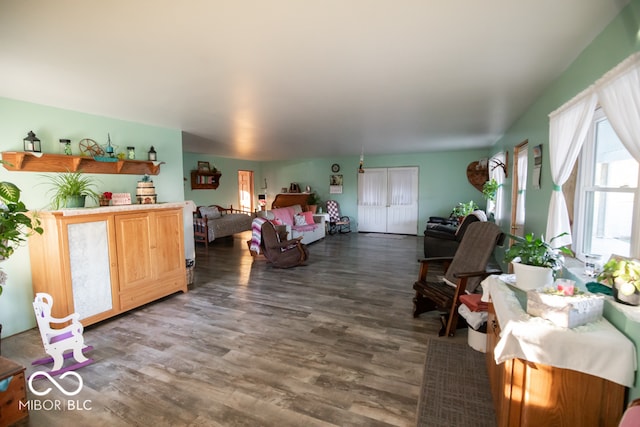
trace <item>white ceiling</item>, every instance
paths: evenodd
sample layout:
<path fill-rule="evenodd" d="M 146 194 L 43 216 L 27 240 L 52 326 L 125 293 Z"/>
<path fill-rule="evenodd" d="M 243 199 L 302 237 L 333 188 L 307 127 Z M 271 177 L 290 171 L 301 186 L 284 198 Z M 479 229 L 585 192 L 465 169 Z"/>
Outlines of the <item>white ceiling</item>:
<path fill-rule="evenodd" d="M 492 145 L 613 18 L 629 0 L 209 0 L 0 0 L 0 96 L 182 130 L 186 133 L 184 150 L 246 159 L 265 160 L 357 154 L 363 149 L 370 154 L 422 152 L 432 150 L 486 147 Z"/>

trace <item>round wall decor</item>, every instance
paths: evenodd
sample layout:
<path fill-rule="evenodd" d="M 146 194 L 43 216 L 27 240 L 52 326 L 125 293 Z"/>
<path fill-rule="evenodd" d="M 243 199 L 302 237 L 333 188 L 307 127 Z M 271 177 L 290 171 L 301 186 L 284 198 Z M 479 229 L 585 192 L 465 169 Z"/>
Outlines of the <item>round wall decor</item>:
<path fill-rule="evenodd" d="M 339 164 L 335 163 L 331 166 L 331 168 L 332 172 L 336 173 L 340 171 L 340 167 Z"/>

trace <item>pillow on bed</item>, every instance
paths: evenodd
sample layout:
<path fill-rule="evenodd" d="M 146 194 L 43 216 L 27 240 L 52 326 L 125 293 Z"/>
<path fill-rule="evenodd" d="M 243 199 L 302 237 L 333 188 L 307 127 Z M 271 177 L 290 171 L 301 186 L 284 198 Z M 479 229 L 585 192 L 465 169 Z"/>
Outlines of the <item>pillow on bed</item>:
<path fill-rule="evenodd" d="M 217 207 L 208 207 L 202 206 L 204 207 L 200 207 L 200 213 L 202 217 L 206 217 L 205 216 L 209 219 L 213 219 L 220 218 L 221 214 Z"/>
<path fill-rule="evenodd" d="M 302 226 L 307 225 L 307 221 L 306 220 L 305 215 L 301 214 L 295 214 L 294 218 L 295 224 L 295 226 Z"/>

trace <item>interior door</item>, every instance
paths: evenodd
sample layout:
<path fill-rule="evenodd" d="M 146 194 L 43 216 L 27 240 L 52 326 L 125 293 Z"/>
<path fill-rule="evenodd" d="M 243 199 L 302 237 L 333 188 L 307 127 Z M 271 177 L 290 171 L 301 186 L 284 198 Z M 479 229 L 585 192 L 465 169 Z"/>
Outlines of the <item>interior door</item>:
<path fill-rule="evenodd" d="M 401 168 L 392 168 L 388 169 L 387 190 L 387 233 L 404 234 L 417 234 L 418 220 L 418 169 L 415 167 L 405 167 Z"/>
<path fill-rule="evenodd" d="M 253 196 L 254 192 L 253 177 L 253 171 L 239 170 L 238 173 L 238 189 L 239 205 L 241 210 L 249 212 L 254 212 L 254 200 Z"/>
<path fill-rule="evenodd" d="M 387 214 L 387 168 L 367 168 L 364 173 L 358 173 L 358 231 L 363 232 L 386 232 Z"/>
<path fill-rule="evenodd" d="M 418 217 L 418 167 L 399 167 L 397 168 L 367 168 L 363 174 L 358 174 L 358 232 L 374 232 L 404 234 L 416 234 Z"/>
<path fill-rule="evenodd" d="M 525 141 L 514 148 L 513 176 L 512 195 L 511 220 L 511 234 L 522 237 L 524 236 L 525 210 L 526 190 L 528 167 L 528 141 Z"/>

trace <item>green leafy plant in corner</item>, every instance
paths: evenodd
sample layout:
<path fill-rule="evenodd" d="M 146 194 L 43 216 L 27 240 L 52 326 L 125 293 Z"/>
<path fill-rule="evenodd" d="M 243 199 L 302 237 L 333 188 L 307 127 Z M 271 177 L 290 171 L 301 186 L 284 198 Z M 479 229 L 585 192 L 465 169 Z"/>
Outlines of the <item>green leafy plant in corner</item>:
<path fill-rule="evenodd" d="M 310 193 L 309 194 L 307 201 L 307 204 L 310 205 L 318 205 L 322 202 L 321 201 L 319 197 L 315 191 Z"/>
<path fill-rule="evenodd" d="M 94 179 L 78 170 L 74 172 L 65 172 L 52 175 L 44 175 L 52 188 L 47 192 L 52 194 L 51 206 L 55 209 L 66 207 L 69 197 L 86 196 L 98 202 L 100 195 L 93 189 L 96 185 Z"/>
<path fill-rule="evenodd" d="M 452 215 L 459 218 L 466 216 L 474 211 L 479 209 L 479 206 L 472 200 L 467 203 L 463 203 L 461 202 L 456 205 L 453 210 Z"/>
<path fill-rule="evenodd" d="M 602 271 L 597 278 L 599 282 L 604 283 L 613 287 L 615 282 L 619 286 L 619 291 L 628 296 L 636 292 L 640 292 L 640 261 L 617 256 L 613 256 L 610 260 L 605 263 Z"/>
<path fill-rule="evenodd" d="M 484 196 L 486 200 L 495 201 L 496 196 L 499 185 L 497 181 L 493 178 L 484 183 L 482 190 L 483 196 Z"/>
<path fill-rule="evenodd" d="M 30 235 L 34 233 L 42 234 L 43 230 L 40 226 L 40 221 L 36 215 L 27 216 L 28 210 L 25 205 L 20 199 L 21 191 L 14 183 L 4 181 L 0 183 L 0 259 L 8 259 L 14 253 L 15 248 L 23 244 Z M 3 286 L 7 278 L 5 272 L 0 269 L 0 294 L 2 294 Z"/>
<path fill-rule="evenodd" d="M 533 233 L 529 233 L 524 237 L 508 234 L 510 238 L 516 241 L 505 253 L 504 261 L 508 263 L 512 261 L 517 260 L 523 264 L 534 266 L 551 268 L 555 270 L 562 269 L 564 262 L 564 255 L 573 255 L 570 249 L 565 246 L 555 248 L 550 244 L 556 239 L 569 233 L 565 232 L 553 238 L 547 243 L 543 237 L 535 237 Z"/>

